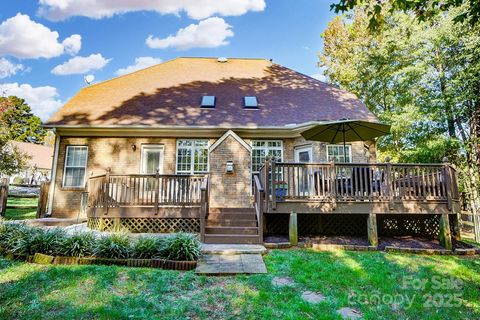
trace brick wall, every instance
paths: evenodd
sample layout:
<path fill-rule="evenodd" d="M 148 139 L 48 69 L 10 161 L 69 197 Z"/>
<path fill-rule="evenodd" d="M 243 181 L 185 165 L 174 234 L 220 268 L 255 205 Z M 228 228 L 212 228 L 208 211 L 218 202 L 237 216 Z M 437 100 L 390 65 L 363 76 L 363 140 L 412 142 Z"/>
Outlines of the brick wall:
<path fill-rule="evenodd" d="M 232 136 L 229 136 L 210 153 L 210 207 L 249 207 L 251 199 L 251 158 L 250 151 L 248 150 Z M 234 165 L 234 173 L 226 173 L 225 169 L 227 161 L 233 161 Z"/>
<path fill-rule="evenodd" d="M 141 158 L 141 145 L 146 144 L 159 144 L 164 146 L 163 174 L 175 174 L 176 156 L 176 138 L 161 138 L 137 137 L 133 138 L 97 137 L 93 138 L 85 137 L 61 137 L 56 172 L 55 194 L 53 205 L 53 217 L 76 217 L 79 211 L 81 196 L 83 189 L 67 189 L 62 187 L 65 152 L 67 145 L 85 145 L 89 147 L 87 166 L 87 176 L 105 173 L 109 167 L 114 174 L 135 174 L 140 172 Z M 211 176 L 210 206 L 215 207 L 219 206 L 230 207 L 248 207 L 251 203 L 251 155 L 249 151 L 230 135 L 210 155 L 209 161 Z M 294 151 L 295 147 L 311 145 L 313 149 L 313 162 L 326 162 L 326 143 L 305 141 L 302 137 L 290 139 L 283 139 L 284 145 L 284 161 L 294 161 Z M 367 161 L 363 142 L 353 142 L 352 146 L 353 162 L 363 162 Z M 225 174 L 225 165 L 227 160 L 233 160 L 235 165 L 235 174 Z M 370 153 L 375 154 L 375 146 L 372 145 Z M 251 139 L 244 139 L 247 144 L 251 144 Z M 132 144 L 136 145 L 136 151 L 132 151 Z M 210 139 L 210 144 L 214 143 L 216 139 Z"/>

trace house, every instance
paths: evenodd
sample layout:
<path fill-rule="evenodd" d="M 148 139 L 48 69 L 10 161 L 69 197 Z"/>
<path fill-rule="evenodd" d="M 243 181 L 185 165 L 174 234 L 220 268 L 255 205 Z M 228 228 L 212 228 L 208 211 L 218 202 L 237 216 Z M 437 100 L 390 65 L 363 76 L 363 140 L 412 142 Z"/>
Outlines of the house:
<path fill-rule="evenodd" d="M 77 217 L 81 210 L 87 213 L 89 227 L 108 230 L 116 226 L 126 227 L 135 232 L 165 232 L 182 230 L 201 233 L 205 242 L 260 243 L 264 232 L 284 232 L 288 226 L 288 214 L 292 211 L 307 215 L 299 218 L 299 227 L 322 228 L 327 224 L 351 226 L 350 231 L 367 230 L 367 219 L 374 206 L 389 206 L 388 190 L 380 187 L 380 178 L 391 165 L 375 164 L 375 141 L 361 141 L 348 144 L 345 155 L 343 146 L 303 140 L 300 133 L 318 122 L 350 118 L 375 122 L 379 121 L 355 95 L 265 59 L 177 58 L 145 69 L 84 88 L 49 119 L 45 126 L 54 130 L 56 135 L 54 166 L 49 203 L 49 215 L 61 218 Z M 339 166 L 362 162 L 360 188 L 353 190 L 352 179 L 345 176 L 357 171 Z M 431 213 L 434 208 L 416 204 L 399 205 L 391 199 L 397 213 L 406 210 Z M 442 188 L 435 199 L 436 203 L 446 201 L 446 191 Z M 408 168 L 397 176 L 406 179 L 412 175 Z M 321 213 L 330 212 L 329 221 L 320 221 Z M 374 170 L 379 187 L 372 190 Z M 359 202 L 360 210 L 352 209 L 352 199 Z M 347 218 L 336 216 L 351 212 L 360 213 Z M 344 177 L 350 181 L 349 187 L 339 180 Z M 351 195 L 339 194 L 343 186 Z M 435 168 L 425 175 L 436 175 Z M 418 197 L 433 194 L 433 189 Z"/>
<path fill-rule="evenodd" d="M 34 185 L 39 184 L 44 181 L 49 181 L 51 176 L 53 155 L 54 153 L 54 148 L 49 146 L 42 145 L 25 142 L 11 141 L 9 143 L 23 153 L 31 157 L 27 160 L 27 164 L 26 168 L 18 173 L 14 174 L 9 177 L 9 182 L 14 183 L 29 184 Z"/>

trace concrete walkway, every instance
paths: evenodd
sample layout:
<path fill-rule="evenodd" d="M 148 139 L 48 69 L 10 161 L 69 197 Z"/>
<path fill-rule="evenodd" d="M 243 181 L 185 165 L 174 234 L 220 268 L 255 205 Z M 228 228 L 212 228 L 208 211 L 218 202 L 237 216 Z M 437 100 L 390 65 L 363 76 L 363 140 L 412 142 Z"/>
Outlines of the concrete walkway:
<path fill-rule="evenodd" d="M 246 245 L 218 244 L 213 245 L 209 244 L 202 244 L 202 255 L 199 259 L 195 272 L 198 274 L 209 275 L 224 275 L 268 273 L 262 257 L 262 254 L 266 253 L 266 249 L 261 245 Z"/>

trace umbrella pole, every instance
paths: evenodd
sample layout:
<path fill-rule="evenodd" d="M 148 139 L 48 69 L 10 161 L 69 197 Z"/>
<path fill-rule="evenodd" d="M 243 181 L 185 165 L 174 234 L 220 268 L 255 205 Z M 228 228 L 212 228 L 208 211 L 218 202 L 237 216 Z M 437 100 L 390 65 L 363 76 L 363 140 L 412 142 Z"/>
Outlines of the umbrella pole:
<path fill-rule="evenodd" d="M 345 124 L 342 124 L 343 130 L 343 141 L 344 157 L 344 162 L 348 162 L 345 160 L 347 160 L 346 153 L 346 144 L 345 129 Z"/>

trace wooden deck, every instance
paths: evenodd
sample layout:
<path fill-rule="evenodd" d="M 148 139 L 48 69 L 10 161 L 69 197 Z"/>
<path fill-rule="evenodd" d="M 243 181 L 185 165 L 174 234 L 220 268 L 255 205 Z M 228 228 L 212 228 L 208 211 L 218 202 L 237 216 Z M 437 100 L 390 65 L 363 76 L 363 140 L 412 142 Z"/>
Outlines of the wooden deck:
<path fill-rule="evenodd" d="M 268 162 L 261 170 L 259 176 L 259 187 L 264 188 L 263 213 L 286 213 L 295 212 L 300 213 L 377 214 L 428 214 L 455 213 L 460 212 L 459 196 L 456 172 L 454 168 L 448 164 L 392 164 L 388 163 L 370 164 L 360 163 L 336 164 L 332 163 L 328 164 L 282 163 Z"/>
<path fill-rule="evenodd" d="M 209 208 L 209 175 L 164 175 L 160 174 L 146 175 L 139 174 L 127 175 L 105 174 L 88 178 L 88 192 L 84 195 L 89 226 L 104 230 L 112 230 L 123 226 L 134 232 L 165 232 L 184 231 L 200 233 L 202 241 L 213 243 L 261 243 L 272 217 L 282 217 L 283 221 L 286 215 L 297 214 L 314 218 L 318 216 L 331 217 L 344 216 L 342 224 L 329 222 L 333 226 L 350 224 L 353 228 L 365 222 L 370 236 L 376 236 L 378 214 L 382 223 L 386 220 L 389 228 L 393 223 L 397 229 L 404 228 L 427 230 L 432 234 L 445 232 L 458 226 L 454 217 L 460 212 L 459 194 L 455 169 L 448 164 L 395 164 L 387 163 L 369 164 L 365 163 L 347 164 L 321 163 L 316 164 L 294 163 L 279 163 L 267 161 L 258 175 L 254 175 L 252 208 Z M 396 223 L 387 221 L 391 216 L 398 216 Z M 426 218 L 420 222 L 418 215 Z M 447 238 L 451 238 L 450 234 L 444 234 Z"/>

